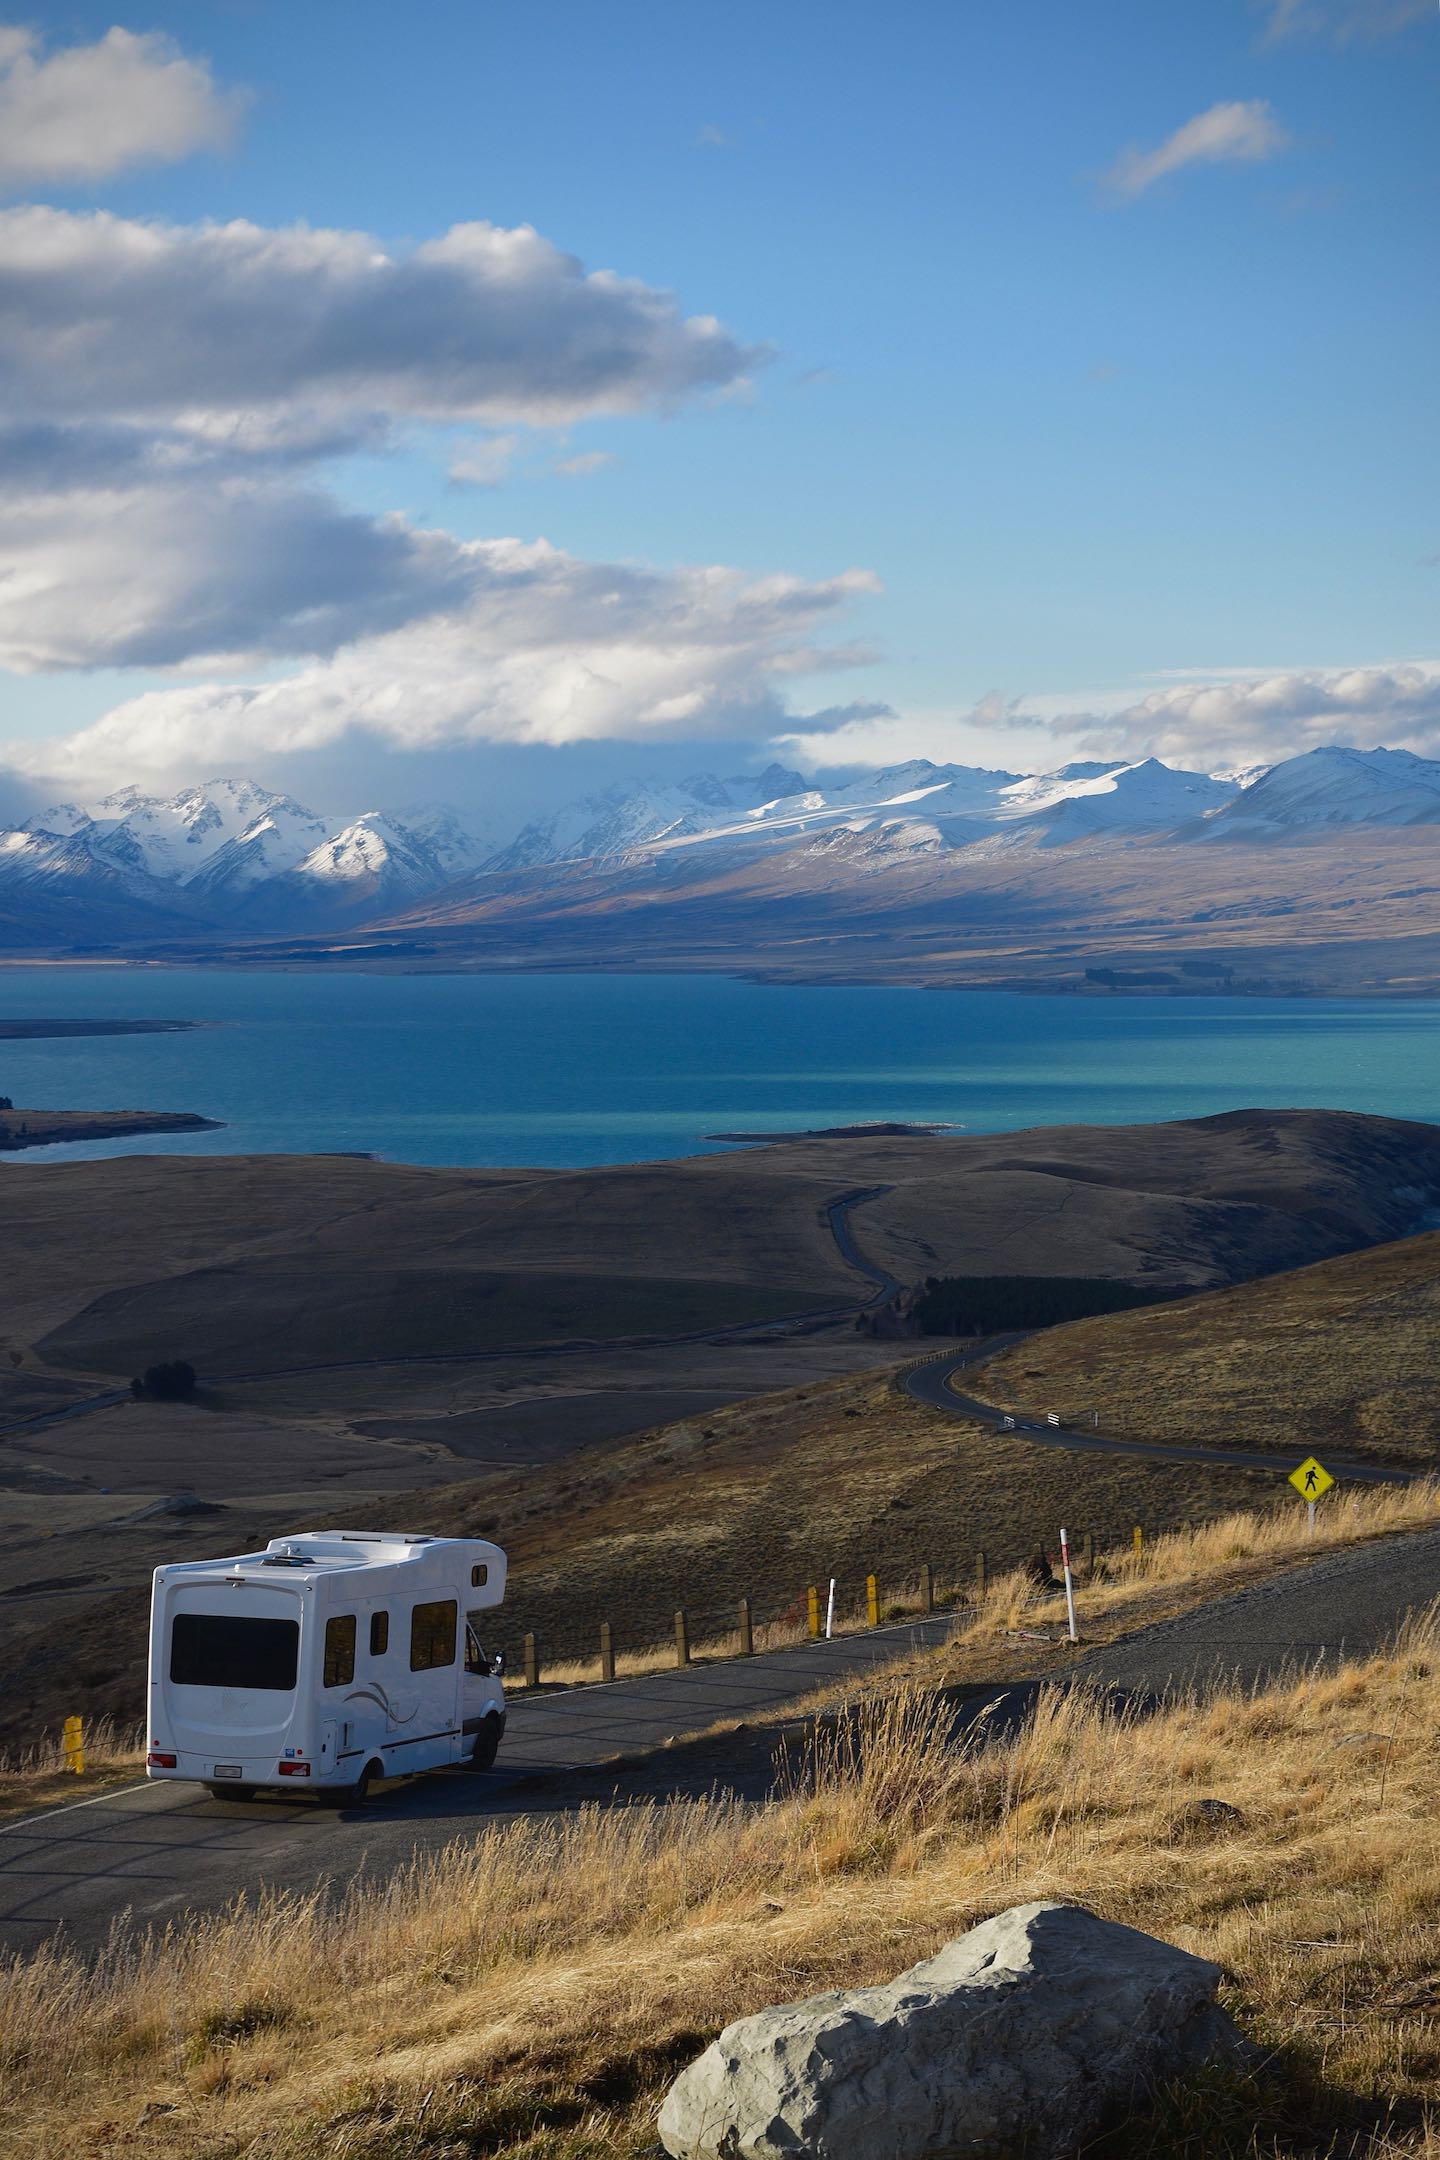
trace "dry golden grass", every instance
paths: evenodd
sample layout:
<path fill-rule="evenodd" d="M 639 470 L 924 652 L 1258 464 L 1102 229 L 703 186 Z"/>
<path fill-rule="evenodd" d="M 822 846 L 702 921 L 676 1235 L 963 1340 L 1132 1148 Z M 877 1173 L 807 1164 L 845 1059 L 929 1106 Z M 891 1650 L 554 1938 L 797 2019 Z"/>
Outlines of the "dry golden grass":
<path fill-rule="evenodd" d="M 1180 1302 L 1066 1325 L 1031 1338 L 985 1368 L 978 1389 L 1010 1408 L 1020 1402 L 1084 1422 L 1098 1409 L 1102 1430 L 1118 1437 L 1174 1443 L 1272 1448 L 1301 1457 L 1312 1451 L 1428 1467 L 1440 1463 L 1440 1401 L 1433 1385 L 1436 1338 L 1440 1325 L 1440 1233 L 1429 1233 Z"/>
<path fill-rule="evenodd" d="M 1313 1532 L 1299 1500 L 1227 1515 L 1193 1528 L 1146 1538 L 1138 1549 L 1132 1543 L 1098 1555 L 1094 1575 L 1088 1580 L 1076 1577 L 1081 1637 L 1098 1622 L 1121 1623 L 1151 1602 L 1156 1592 L 1197 1592 L 1196 1602 L 1206 1602 L 1255 1579 L 1314 1558 L 1320 1553 L 1440 1523 L 1440 1478 L 1402 1485 L 1335 1490 L 1318 1504 Z M 953 1637 L 957 1649 L 989 1642 L 1023 1625 L 1064 1626 L 1067 1612 L 1063 1592 L 1038 1592 L 1033 1580 L 1022 1568 L 994 1578 Z"/>
<path fill-rule="evenodd" d="M 1440 2061 L 1440 1840 L 1434 1804 L 1440 1707 L 1440 1636 L 1431 1616 L 1387 1655 L 1150 1717 L 1115 1716 L 1097 1699 L 1049 1692 L 1019 1732 L 952 1743 L 948 1710 L 924 1691 L 906 1691 L 818 1732 L 807 1761 L 776 1800 L 757 1808 L 722 1799 L 601 1809 L 493 1828 L 338 1898 L 280 1896 L 141 1942 L 119 1935 L 94 1965 L 47 1953 L 0 1976 L 0 2045 L 10 2101 L 0 2151 L 29 2160 L 106 2153 L 127 2140 L 147 2103 L 146 2149 L 173 2160 L 453 2160 L 480 2154 L 563 2160 L 638 2153 L 653 2141 L 654 2108 L 670 2076 L 724 2022 L 764 2003 L 887 1976 L 991 1912 L 1040 1895 L 1074 1899 L 1223 1962 L 1229 2006 L 1270 2055 L 1253 2078 L 1200 2080 L 1164 2100 L 1157 2128 L 1135 2127 L 1119 2149 L 1137 2153 L 1435 2152 Z M 1198 1797 L 1223 1799 L 1238 1813 L 1197 1832 L 1183 1810 Z"/>
<path fill-rule="evenodd" d="M 839 1610 L 847 1622 L 863 1611 L 867 1574 L 877 1574 L 884 1608 L 893 1606 L 929 1563 L 938 1585 L 968 1588 L 981 1549 L 994 1570 L 1017 1565 L 1040 1543 L 1054 1544 L 1062 1522 L 1106 1545 L 1124 1540 L 1136 1519 L 1157 1530 L 1260 1504 L 1275 1481 L 1255 1471 L 1069 1454 L 953 1418 L 898 1391 L 888 1370 L 810 1385 L 720 1408 L 629 1441 L 590 1450 L 517 1479 L 509 1471 L 433 1493 L 425 1527 L 449 1534 L 495 1535 L 512 1560 L 502 1636 L 512 1674 L 520 1670 L 520 1638 L 536 1632 L 547 1671 L 594 1672 L 600 1619 L 611 1620 L 618 1655 L 643 1659 L 631 1672 L 666 1662 L 676 1608 L 686 1608 L 696 1643 L 726 1636 L 736 1627 L 739 1597 L 749 1595 L 756 1623 L 803 1624 L 807 1588 L 837 1577 Z"/>
<path fill-rule="evenodd" d="M 110 1718 L 87 1722 L 85 1737 L 85 1772 L 77 1774 L 70 1765 L 58 1736 L 50 1736 L 14 1754 L 0 1757 L 0 1819 L 26 1810 L 88 1797 L 102 1789 L 137 1775 L 144 1764 L 143 1733 L 132 1726 L 121 1726 Z"/>

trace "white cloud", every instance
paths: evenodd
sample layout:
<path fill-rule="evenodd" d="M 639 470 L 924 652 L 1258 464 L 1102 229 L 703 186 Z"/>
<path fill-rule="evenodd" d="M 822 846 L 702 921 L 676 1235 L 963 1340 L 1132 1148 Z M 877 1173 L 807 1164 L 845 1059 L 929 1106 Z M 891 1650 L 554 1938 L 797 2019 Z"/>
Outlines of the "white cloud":
<path fill-rule="evenodd" d="M 508 478 L 520 445 L 520 439 L 514 432 L 469 440 L 458 448 L 450 464 L 450 478 L 459 484 L 485 488 L 499 487 Z"/>
<path fill-rule="evenodd" d="M 1398 33 L 1423 19 L 1435 20 L 1434 0 L 1257 0 L 1268 17 L 1266 41 L 1276 41 L 1295 36 L 1319 37 L 1341 46 L 1354 42 L 1377 40 Z"/>
<path fill-rule="evenodd" d="M 22 673 L 93 666 L 170 666 L 204 657 L 325 653 L 349 639 L 434 613 L 466 595 L 472 571 L 465 546 L 446 533 L 418 531 L 400 517 L 376 519 L 345 509 L 322 491 L 264 478 L 183 472 L 171 480 L 145 475 L 145 484 L 78 484 L 63 491 L 0 493 L 0 665 Z"/>
<path fill-rule="evenodd" d="M 698 130 L 695 140 L 697 146 L 724 149 L 734 147 L 734 138 L 719 126 L 708 122 Z"/>
<path fill-rule="evenodd" d="M 1133 199 L 1163 178 L 1195 163 L 1256 163 L 1272 158 L 1287 148 L 1291 140 L 1266 100 L 1220 102 L 1178 127 L 1164 142 L 1151 149 L 1127 147 L 1104 176 L 1104 185 L 1127 199 Z"/>
<path fill-rule="evenodd" d="M 157 783 L 225 769 L 274 771 L 278 762 L 348 742 L 413 753 L 475 743 L 560 744 L 687 735 L 772 735 L 785 721 L 781 687 L 798 671 L 842 663 L 846 654 L 814 643 L 831 619 L 876 585 L 861 571 L 815 583 L 779 576 L 756 580 L 711 565 L 667 573 L 630 565 L 585 563 L 546 544 L 497 540 L 445 545 L 440 574 L 463 581 L 462 597 L 424 622 L 356 640 L 285 680 L 257 685 L 193 684 L 151 691 L 124 702 L 92 726 L 62 741 L 11 745 L 9 765 L 62 792 L 132 779 Z M 445 536 L 407 535 L 422 544 Z"/>
<path fill-rule="evenodd" d="M 1060 713 L 1048 724 L 1071 745 L 1070 754 L 1135 758 L 1153 754 L 1175 764 L 1206 770 L 1276 760 L 1335 742 L 1368 748 L 1382 744 L 1440 755 L 1440 664 L 1406 663 L 1337 670 L 1289 671 L 1160 687 L 1117 712 L 1101 716 L 1074 710 Z"/>
<path fill-rule="evenodd" d="M 352 449 L 383 450 L 396 431 L 471 422 L 501 430 L 469 439 L 456 454 L 451 477 L 470 486 L 497 486 L 523 443 L 514 426 L 564 423 L 595 414 L 670 408 L 685 396 L 734 384 L 762 354 L 740 346 L 710 317 L 683 318 L 669 294 L 607 272 L 589 272 L 528 227 L 462 226 L 404 256 L 362 233 L 251 226 L 178 227 L 31 207 L 0 212 L 0 630 L 0 664 L 20 670 L 320 654 L 465 602 L 474 559 L 452 536 L 350 511 L 305 480 L 305 468 Z"/>
<path fill-rule="evenodd" d="M 710 316 L 683 317 L 670 294 L 604 270 L 591 272 L 529 227 L 463 224 L 407 253 L 390 252 L 365 232 L 233 223 L 184 227 L 28 206 L 0 213 L 0 390 L 8 407 L 39 419 L 150 421 L 213 437 L 307 415 L 364 427 L 376 415 L 440 422 L 557 424 L 598 414 L 669 408 L 687 396 L 732 385 L 765 355 L 742 347 Z"/>
<path fill-rule="evenodd" d="M 1023 700 L 992 692 L 980 698 L 968 711 L 957 714 L 953 708 L 907 708 L 903 713 L 883 704 L 863 704 L 807 716 L 804 724 L 775 738 L 775 749 L 811 772 L 845 767 L 875 768 L 926 756 L 937 764 L 1013 765 L 1017 756 L 1016 731 L 1029 730 L 1043 737 L 1036 752 L 1043 764 L 1054 762 L 1045 719 L 1023 711 Z"/>
<path fill-rule="evenodd" d="M 173 162 L 200 150 L 223 148 L 233 138 L 241 107 L 236 95 L 218 92 L 206 63 L 186 57 L 168 36 L 113 27 L 96 43 L 43 54 L 32 31 L 6 26 L 0 33 L 0 189 L 96 181 L 138 165 Z"/>
<path fill-rule="evenodd" d="M 594 449 L 556 460 L 553 469 L 559 474 L 575 477 L 589 476 L 617 464 L 619 459 L 616 453 Z"/>

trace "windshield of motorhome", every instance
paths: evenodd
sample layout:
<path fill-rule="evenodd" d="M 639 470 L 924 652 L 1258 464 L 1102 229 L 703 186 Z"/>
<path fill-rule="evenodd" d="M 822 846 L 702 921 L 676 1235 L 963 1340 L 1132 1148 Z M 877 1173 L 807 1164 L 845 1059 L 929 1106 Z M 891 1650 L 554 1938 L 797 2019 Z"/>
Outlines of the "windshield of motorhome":
<path fill-rule="evenodd" d="M 299 1626 L 294 1620 L 183 1612 L 173 1617 L 169 1677 L 174 1684 L 279 1691 L 293 1691 L 297 1674 Z"/>

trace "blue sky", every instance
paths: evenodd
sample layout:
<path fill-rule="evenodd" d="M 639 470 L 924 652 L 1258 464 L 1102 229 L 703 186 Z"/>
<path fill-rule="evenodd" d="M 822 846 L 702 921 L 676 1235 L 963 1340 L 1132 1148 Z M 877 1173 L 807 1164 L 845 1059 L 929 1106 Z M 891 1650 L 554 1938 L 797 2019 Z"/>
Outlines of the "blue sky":
<path fill-rule="evenodd" d="M 553 247 L 721 320 L 735 348 L 766 348 L 695 385 L 641 385 L 627 411 L 586 410 L 538 426 L 523 397 L 484 422 L 400 402 L 303 457 L 304 487 L 351 512 L 472 541 L 542 538 L 580 564 L 723 567 L 821 589 L 789 648 L 771 624 L 757 653 L 727 617 L 724 667 L 638 667 L 597 715 L 555 696 L 545 746 L 618 744 L 630 765 L 724 742 L 845 761 L 923 752 L 1034 767 L 1086 746 L 1224 761 L 1340 736 L 1440 748 L 1435 255 L 1440 16 L 1417 0 L 982 3 L 978 0 L 699 0 L 395 5 L 190 0 L 122 19 L 150 56 L 208 66 L 215 124 L 189 155 L 129 150 L 102 175 L 16 174 L 7 201 L 186 227 L 233 220 L 371 234 L 397 259 L 469 220 L 536 228 Z M 163 580 L 140 638 L 13 637 L 4 726 L 39 784 L 68 770 L 182 776 L 234 764 L 248 739 L 201 689 L 305 681 L 309 704 L 345 702 L 406 644 L 393 704 L 407 702 L 427 599 L 398 634 L 393 607 L 368 630 L 363 592 L 323 637 L 267 623 L 259 600 L 228 652 L 166 625 Z M 374 724 L 248 715 L 259 775 L 367 773 L 373 757 L 485 764 L 486 747 L 536 739 L 516 700 L 549 698 L 538 653 L 571 642 L 558 599 L 524 686 L 495 701 L 477 680 L 409 733 Z M 96 44 L 115 22 L 113 7 L 51 7 L 26 66 Z M 102 385 L 63 425 L 135 423 L 130 395 Z M 168 544 L 154 504 L 118 512 L 129 554 Z M 107 620 L 106 564 L 89 561 L 71 613 Z M 668 603 L 657 587 L 625 644 L 665 645 Z M 64 616 L 69 527 L 46 549 L 41 574 Z M 838 733 L 803 716 L 853 703 L 868 709 Z M 162 294 L 150 334 L 168 337 Z"/>

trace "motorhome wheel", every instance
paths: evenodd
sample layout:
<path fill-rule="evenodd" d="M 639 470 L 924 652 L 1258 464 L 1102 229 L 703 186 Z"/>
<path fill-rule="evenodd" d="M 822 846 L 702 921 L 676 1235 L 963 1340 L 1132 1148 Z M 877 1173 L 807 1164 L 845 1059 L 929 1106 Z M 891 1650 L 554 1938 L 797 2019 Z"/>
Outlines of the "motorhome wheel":
<path fill-rule="evenodd" d="M 495 1762 L 503 1733 L 505 1720 L 502 1715 L 492 1714 L 484 1717 L 476 1734 L 470 1756 L 470 1767 L 483 1771 L 491 1768 Z"/>

